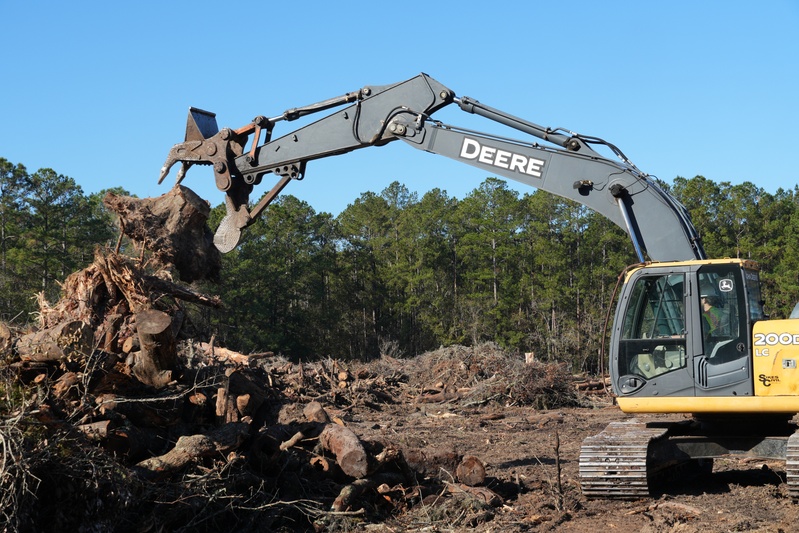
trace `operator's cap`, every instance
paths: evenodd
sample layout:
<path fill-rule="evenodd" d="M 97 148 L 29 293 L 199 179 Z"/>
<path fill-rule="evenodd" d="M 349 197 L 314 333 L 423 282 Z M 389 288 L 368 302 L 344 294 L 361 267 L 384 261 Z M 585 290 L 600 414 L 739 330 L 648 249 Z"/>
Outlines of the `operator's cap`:
<path fill-rule="evenodd" d="M 705 282 L 700 284 L 700 297 L 703 298 L 716 297 L 717 293 L 714 286 L 709 283 Z"/>

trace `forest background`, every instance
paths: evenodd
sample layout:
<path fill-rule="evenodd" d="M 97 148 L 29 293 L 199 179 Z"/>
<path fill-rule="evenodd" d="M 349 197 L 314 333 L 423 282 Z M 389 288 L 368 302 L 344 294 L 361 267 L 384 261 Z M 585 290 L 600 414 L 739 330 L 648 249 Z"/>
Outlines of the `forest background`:
<path fill-rule="evenodd" d="M 522 195 L 508 188 L 505 182 L 490 176 L 460 201 L 437 188 L 420 195 L 396 181 L 379 193 L 365 191 L 337 216 L 320 212 L 289 194 L 279 198 L 252 227 L 247 228 L 237 249 L 223 256 L 222 280 L 194 288 L 222 297 L 223 309 L 187 308 L 196 336 L 245 353 L 272 351 L 300 361 L 330 356 L 339 359 L 370 359 L 380 355 L 411 356 L 443 346 L 494 341 L 507 350 L 534 353 L 539 360 L 566 362 L 574 372 L 598 370 L 605 324 L 619 273 L 637 259 L 626 233 L 605 218 L 576 203 L 534 189 Z M 114 215 L 101 202 L 107 191 L 86 195 L 73 179 L 46 168 L 31 173 L 22 165 L 0 158 L 0 320 L 21 326 L 34 322 L 38 295 L 53 303 L 60 298 L 60 281 L 91 263 L 97 246 L 116 246 L 119 233 Z M 750 182 L 734 185 L 697 176 L 690 179 L 676 177 L 672 184 L 660 183 L 687 207 L 710 257 L 737 257 L 759 261 L 767 312 L 774 318 L 787 318 L 799 296 L 799 187 L 770 193 Z M 212 210 L 210 225 L 215 228 L 225 213 L 222 203 Z M 123 187 L 108 189 L 125 195 Z"/>

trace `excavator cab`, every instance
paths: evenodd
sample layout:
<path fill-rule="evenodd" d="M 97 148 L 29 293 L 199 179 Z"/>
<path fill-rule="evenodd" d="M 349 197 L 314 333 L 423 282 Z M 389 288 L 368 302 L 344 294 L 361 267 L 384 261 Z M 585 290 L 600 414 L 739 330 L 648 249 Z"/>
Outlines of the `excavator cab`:
<path fill-rule="evenodd" d="M 703 260 L 668 263 L 650 263 L 630 271 L 622 289 L 611 339 L 611 374 L 613 386 L 623 410 L 638 412 L 680 411 L 690 413 L 701 412 L 705 397 L 754 397 L 752 334 L 754 323 L 764 318 L 760 298 L 758 270 L 755 263 L 739 260 Z M 668 404 L 662 410 L 659 404 Z"/>

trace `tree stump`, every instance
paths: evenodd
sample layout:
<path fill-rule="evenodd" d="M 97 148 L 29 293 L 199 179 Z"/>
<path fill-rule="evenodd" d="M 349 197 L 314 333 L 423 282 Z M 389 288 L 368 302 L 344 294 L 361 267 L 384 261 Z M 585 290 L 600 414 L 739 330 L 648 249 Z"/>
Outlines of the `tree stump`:
<path fill-rule="evenodd" d="M 136 326 L 141 348 L 133 368 L 134 375 L 145 384 L 160 388 L 172 381 L 172 372 L 177 366 L 177 350 L 172 328 L 172 320 L 169 314 L 157 310 L 151 309 L 136 313 Z"/>
<path fill-rule="evenodd" d="M 198 280 L 218 280 L 221 269 L 221 255 L 213 243 L 213 235 L 207 223 L 210 212 L 210 205 L 185 186 L 177 186 L 160 197 L 142 199 L 108 193 L 102 200 L 107 207 L 118 214 L 122 233 L 153 254 L 154 258 L 165 266 L 174 266 L 178 272 L 181 280 L 188 283 Z"/>

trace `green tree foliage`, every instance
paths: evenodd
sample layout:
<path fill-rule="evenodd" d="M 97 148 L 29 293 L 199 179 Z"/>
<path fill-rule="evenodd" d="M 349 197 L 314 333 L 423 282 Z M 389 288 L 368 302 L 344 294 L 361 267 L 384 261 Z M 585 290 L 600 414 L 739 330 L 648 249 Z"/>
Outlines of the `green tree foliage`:
<path fill-rule="evenodd" d="M 508 322 L 517 305 L 519 276 L 519 256 L 518 235 L 521 221 L 518 194 L 510 190 L 505 182 L 495 178 L 489 178 L 459 204 L 457 211 L 458 244 L 456 251 L 460 271 L 461 287 L 456 307 L 464 337 L 472 343 L 495 339 L 501 342 L 514 342 L 508 337 L 513 331 Z"/>
<path fill-rule="evenodd" d="M 24 249 L 23 234 L 27 211 L 25 201 L 30 185 L 28 173 L 23 165 L 15 165 L 0 157 L 0 320 L 9 320 L 29 307 L 25 293 L 19 290 L 24 284 L 25 270 L 19 256 Z"/>
<path fill-rule="evenodd" d="M 281 210 L 266 213 L 271 221 L 247 230 L 242 245 L 226 258 L 223 298 L 232 304 L 215 324 L 222 339 L 241 349 L 273 350 L 300 358 L 330 353 L 340 357 L 369 358 L 382 353 L 412 355 L 452 343 L 470 344 L 490 339 L 519 352 L 534 352 L 539 359 L 567 362 L 573 370 L 601 371 L 604 328 L 614 309 L 613 295 L 622 269 L 638 260 L 625 232 L 603 217 L 574 202 L 536 190 L 521 197 L 501 181 L 490 177 L 460 202 L 439 189 L 428 192 L 420 199 L 397 182 L 379 193 L 364 192 L 334 220 L 328 217 L 323 224 L 304 224 L 299 221 L 318 217 L 308 206 L 303 206 L 304 217 L 289 217 L 286 208 L 297 201 L 287 196 L 278 203 Z M 796 191 L 769 194 L 749 183 L 734 186 L 697 177 L 689 180 L 678 177 L 672 188 L 696 222 L 710 256 L 761 259 L 765 268 L 762 276 L 769 307 L 776 316 L 786 316 L 799 296 L 799 255 L 791 245 L 799 235 Z M 293 269 L 316 268 L 318 285 L 301 280 L 311 279 L 285 270 L 289 263 Z M 285 237 L 295 223 L 304 237 L 298 241 Z M 297 299 L 295 288 L 317 286 L 321 291 L 302 289 Z M 295 309 L 294 302 L 302 300 L 304 307 Z"/>
<path fill-rule="evenodd" d="M 672 192 L 688 209 L 694 223 L 699 229 L 708 257 L 735 257 L 757 261 L 760 265 L 762 286 L 767 309 L 774 317 L 787 317 L 799 297 L 799 259 L 796 252 L 798 192 L 796 188 L 791 192 L 779 189 L 776 194 L 771 194 L 750 182 L 734 185 L 727 182 L 715 183 L 699 175 L 689 180 L 681 177 L 675 179 Z"/>
<path fill-rule="evenodd" d="M 535 353 L 538 359 L 567 362 L 573 370 L 601 371 L 601 347 L 620 271 L 637 260 L 625 231 L 581 205 L 537 190 L 520 196 L 499 179 L 488 178 L 461 201 L 436 188 L 420 197 L 396 181 L 380 193 L 365 192 L 336 217 L 316 211 L 292 196 L 281 196 L 258 221 L 243 232 L 241 244 L 224 258 L 222 282 L 201 289 L 220 295 L 226 306 L 221 310 L 200 309 L 192 315 L 201 335 L 243 352 L 273 351 L 299 359 L 330 355 L 340 358 L 371 358 L 381 354 L 413 355 L 445 345 L 494 341 L 509 349 Z M 26 319 L 37 291 L 56 298 L 59 280 L 90 262 L 94 246 L 116 244 L 116 220 L 101 204 L 105 191 L 86 197 L 72 179 L 47 168 L 30 175 L 25 168 L 0 158 L 0 320 Z M 777 318 L 787 317 L 799 296 L 799 188 L 769 193 L 749 182 L 734 185 L 697 176 L 690 179 L 679 177 L 668 188 L 687 207 L 710 257 L 737 257 L 759 261 L 767 309 Z M 224 214 L 223 205 L 212 210 L 211 227 L 216 227 Z"/>
<path fill-rule="evenodd" d="M 24 166 L 11 164 L 4 159 L 0 159 L 0 234 L 2 238 L 2 264 L 0 268 L 0 300 L 3 304 L 0 314 L 3 320 L 15 319 L 25 321 L 29 312 L 34 310 L 33 296 L 40 291 L 50 300 L 58 299 L 60 289 L 59 284 L 69 274 L 86 266 L 92 259 L 95 246 L 111 240 L 114 234 L 108 224 L 109 216 L 87 197 L 73 179 L 57 173 L 51 169 L 42 169 L 29 175 Z"/>
<path fill-rule="evenodd" d="M 325 355 L 336 340 L 335 303 L 331 296 L 331 277 L 336 268 L 335 245 L 335 223 L 329 214 L 316 214 L 308 204 L 286 195 L 269 206 L 262 217 L 242 234 L 242 240 L 236 249 L 223 257 L 223 280 L 216 289 L 224 295 L 225 309 L 206 315 L 209 326 L 221 342 L 247 352 L 269 350 L 276 350 L 291 356 Z M 224 208 L 220 206 L 214 210 L 214 219 L 221 219 Z"/>

